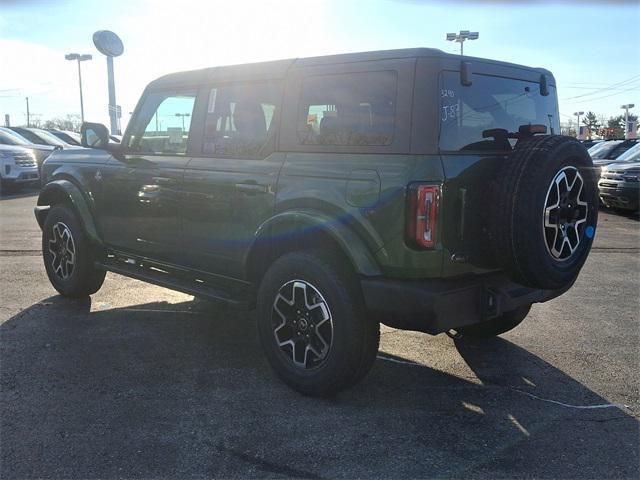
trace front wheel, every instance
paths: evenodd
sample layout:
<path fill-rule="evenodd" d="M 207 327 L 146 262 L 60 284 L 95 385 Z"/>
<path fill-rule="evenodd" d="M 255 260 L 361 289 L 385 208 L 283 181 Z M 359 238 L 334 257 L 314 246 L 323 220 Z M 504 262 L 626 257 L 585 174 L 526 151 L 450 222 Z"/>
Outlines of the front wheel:
<path fill-rule="evenodd" d="M 455 329 L 456 334 L 453 338 L 489 339 L 507 332 L 518 326 L 526 317 L 531 309 L 531 305 L 524 305 L 490 320 L 484 322 Z"/>
<path fill-rule="evenodd" d="M 258 326 L 261 342 L 269 363 L 281 379 L 290 386 L 301 393 L 314 396 L 325 396 L 334 394 L 355 384 L 369 371 L 376 357 L 379 341 L 379 323 L 368 317 L 356 279 L 352 272 L 321 252 L 294 252 L 285 255 L 276 260 L 266 273 L 259 288 L 257 306 Z"/>
<path fill-rule="evenodd" d="M 107 272 L 94 266 L 95 255 L 90 243 L 80 223 L 72 209 L 66 206 L 54 206 L 47 215 L 43 228 L 42 245 L 43 260 L 48 277 L 52 285 L 60 294 L 70 297 L 85 297 L 99 291 Z"/>

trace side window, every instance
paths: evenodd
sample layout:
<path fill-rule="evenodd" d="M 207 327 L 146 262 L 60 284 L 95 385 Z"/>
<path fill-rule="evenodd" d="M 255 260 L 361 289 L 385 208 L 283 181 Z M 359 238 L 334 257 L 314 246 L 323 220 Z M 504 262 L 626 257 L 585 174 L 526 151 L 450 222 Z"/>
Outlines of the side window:
<path fill-rule="evenodd" d="M 224 86 L 211 89 L 209 97 L 205 126 L 205 130 L 203 146 L 203 154 L 219 156 L 242 157 L 263 157 L 269 154 L 274 147 L 276 123 L 274 119 L 277 113 L 277 109 L 280 104 L 281 88 L 278 84 L 267 83 Z"/>
<path fill-rule="evenodd" d="M 186 93 L 153 93 L 148 95 L 138 114 L 133 132 L 128 145 L 132 151 L 161 154 L 186 154 L 192 115 L 196 96 L 196 92 Z"/>
<path fill-rule="evenodd" d="M 381 71 L 348 74 L 315 76 L 304 79 L 298 122 L 298 139 L 302 145 L 388 145 L 392 143 L 394 130 L 397 83 L 397 71 Z"/>

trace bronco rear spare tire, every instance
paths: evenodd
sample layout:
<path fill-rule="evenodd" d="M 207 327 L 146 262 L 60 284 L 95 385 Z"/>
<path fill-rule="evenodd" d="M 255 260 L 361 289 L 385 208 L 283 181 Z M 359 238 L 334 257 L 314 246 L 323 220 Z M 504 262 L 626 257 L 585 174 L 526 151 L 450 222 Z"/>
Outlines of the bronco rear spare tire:
<path fill-rule="evenodd" d="M 597 222 L 598 206 L 597 176 L 591 158 L 582 144 L 570 137 L 550 135 L 532 137 L 520 140 L 511 155 L 499 170 L 492 196 L 491 237 L 496 260 L 500 266 L 514 281 L 530 287 L 548 289 L 558 289 L 570 286 L 576 278 L 586 259 L 591 247 Z"/>

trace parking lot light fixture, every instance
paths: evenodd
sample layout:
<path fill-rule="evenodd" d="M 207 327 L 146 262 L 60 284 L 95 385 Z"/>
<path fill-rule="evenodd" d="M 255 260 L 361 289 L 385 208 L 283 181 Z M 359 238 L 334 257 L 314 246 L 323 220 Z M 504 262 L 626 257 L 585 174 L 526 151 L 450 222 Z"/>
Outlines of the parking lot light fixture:
<path fill-rule="evenodd" d="M 479 37 L 479 32 L 471 32 L 467 30 L 461 30 L 458 34 L 454 33 L 446 33 L 446 41 L 454 41 L 460 44 L 461 51 L 460 52 L 463 56 L 463 45 L 466 40 L 477 40 Z"/>
<path fill-rule="evenodd" d="M 81 62 L 84 61 L 91 60 L 93 55 L 87 54 L 70 53 L 70 54 L 65 55 L 65 59 L 71 61 L 77 61 L 78 69 L 79 86 L 80 96 L 81 122 L 84 122 L 83 93 L 82 90 L 81 67 Z"/>

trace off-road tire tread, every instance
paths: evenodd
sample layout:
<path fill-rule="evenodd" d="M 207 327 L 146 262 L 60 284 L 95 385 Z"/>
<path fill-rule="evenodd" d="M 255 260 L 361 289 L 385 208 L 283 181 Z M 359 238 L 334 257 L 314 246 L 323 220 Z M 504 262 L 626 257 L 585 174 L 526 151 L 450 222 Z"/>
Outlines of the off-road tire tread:
<path fill-rule="evenodd" d="M 536 288 L 562 288 L 574 280 L 586 257 L 576 263 L 575 273 L 571 279 L 560 281 L 539 272 L 537 268 L 522 260 L 535 258 L 536 254 L 533 249 L 533 245 L 529 238 L 531 227 L 528 219 L 519 217 L 515 214 L 520 202 L 526 202 L 532 199 L 541 185 L 533 179 L 539 179 L 547 165 L 546 160 L 552 151 L 565 142 L 575 142 L 574 138 L 557 135 L 544 135 L 520 140 L 517 146 L 498 172 L 497 179 L 493 184 L 491 201 L 496 210 L 491 217 L 491 241 L 493 245 L 494 257 L 499 266 L 516 282 Z"/>
<path fill-rule="evenodd" d="M 313 263 L 322 270 L 336 290 L 337 298 L 346 303 L 347 309 L 353 312 L 351 320 L 355 321 L 356 335 L 357 340 L 352 342 L 351 346 L 353 350 L 350 354 L 351 360 L 345 365 L 328 381 L 314 385 L 298 385 L 280 372 L 277 366 L 270 362 L 279 377 L 293 388 L 306 395 L 315 396 L 331 396 L 354 385 L 364 377 L 370 370 L 376 358 L 379 344 L 379 323 L 367 314 L 357 280 L 352 270 L 347 266 L 342 265 L 330 254 L 320 250 L 290 252 L 276 259 L 263 278 L 258 295 L 258 322 L 269 321 L 270 307 L 268 312 L 262 310 L 260 296 L 264 295 L 263 288 L 267 288 L 287 262 L 301 262 L 305 264 Z M 265 350 L 270 347 L 264 344 L 267 340 L 260 336 Z"/>
<path fill-rule="evenodd" d="M 101 287 L 105 279 L 106 271 L 95 267 L 95 252 L 76 215 L 72 208 L 66 205 L 57 205 L 52 207 L 47 216 L 43 227 L 42 244 L 43 259 L 46 271 L 52 285 L 61 295 L 73 298 L 84 298 L 97 292 Z M 71 230 L 76 248 L 77 267 L 77 274 L 72 283 L 66 285 L 58 281 L 50 269 L 47 258 L 48 246 L 48 237 L 46 233 L 50 230 L 53 222 L 62 219 Z"/>

